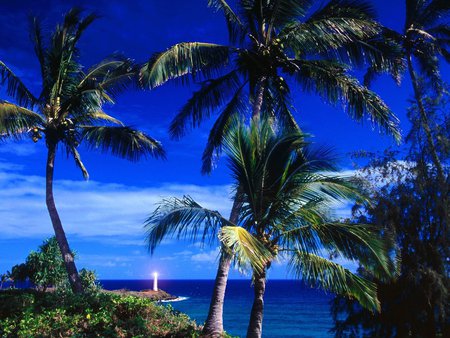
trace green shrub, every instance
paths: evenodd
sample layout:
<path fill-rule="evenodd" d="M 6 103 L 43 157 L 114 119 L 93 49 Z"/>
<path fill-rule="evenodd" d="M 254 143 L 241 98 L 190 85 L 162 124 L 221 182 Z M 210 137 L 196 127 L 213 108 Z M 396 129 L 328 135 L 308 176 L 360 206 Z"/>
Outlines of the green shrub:
<path fill-rule="evenodd" d="M 64 283 L 67 278 L 67 274 L 58 244 L 55 237 L 51 237 L 43 242 L 43 243 L 36 252 L 32 251 L 28 256 L 25 263 L 20 264 L 13 267 L 10 274 L 10 278 L 15 281 L 23 281 L 28 280 L 34 284 L 38 289 L 44 291 L 49 287 L 54 286 L 58 286 Z"/>
<path fill-rule="evenodd" d="M 56 293 L 45 293 L 32 290 L 5 290 L 0 292 L 0 337 L 53 337 L 57 336 L 70 337 L 198 337 L 199 330 L 195 323 L 188 316 L 175 312 L 172 308 L 158 305 L 148 299 L 131 296 L 123 296 L 99 292 L 81 295 L 75 295 L 71 293 L 60 294 Z"/>

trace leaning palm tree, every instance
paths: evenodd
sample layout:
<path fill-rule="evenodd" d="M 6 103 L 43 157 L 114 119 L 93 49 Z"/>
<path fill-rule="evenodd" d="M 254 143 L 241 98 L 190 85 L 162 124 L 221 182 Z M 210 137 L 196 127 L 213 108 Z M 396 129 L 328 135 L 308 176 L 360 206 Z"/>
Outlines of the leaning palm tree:
<path fill-rule="evenodd" d="M 217 212 L 203 208 L 190 198 L 164 200 L 152 215 L 146 224 L 148 231 L 147 240 L 151 251 L 165 236 L 188 237 L 210 241 L 218 232 L 220 238 L 241 268 L 250 263 L 253 269 L 254 299 L 247 337 L 260 337 L 262 332 L 263 302 L 267 271 L 273 261 L 279 257 L 289 259 L 293 273 L 311 285 L 356 298 L 362 305 L 371 309 L 380 310 L 374 284 L 356 275 L 334 262 L 324 257 L 327 252 L 350 259 L 358 260 L 367 267 L 375 262 L 377 275 L 389 276 L 390 266 L 385 247 L 373 227 L 365 225 L 333 222 L 330 215 L 331 204 L 337 201 L 362 198 L 352 182 L 331 173 L 337 171 L 324 150 L 315 151 L 310 149 L 301 132 L 287 132 L 274 128 L 273 123 L 263 118 L 262 122 L 253 121 L 250 128 L 241 123 L 232 123 L 225 139 L 224 146 L 241 203 L 236 224 L 228 221 Z"/>
<path fill-rule="evenodd" d="M 0 61 L 0 84 L 6 85 L 7 92 L 15 102 L 0 101 L 0 134 L 2 139 L 20 139 L 31 138 L 35 143 L 44 137 L 47 150 L 46 179 L 46 203 L 59 247 L 65 263 L 71 286 L 74 292 L 83 292 L 82 287 L 74 261 L 55 203 L 53 193 L 53 184 L 55 157 L 58 147 L 64 149 L 68 156 L 72 157 L 87 180 L 88 174 L 77 149 L 83 141 L 91 148 L 99 148 L 103 151 L 134 161 L 149 155 L 159 157 L 164 156 L 164 152 L 159 142 L 141 132 L 125 126 L 118 120 L 105 113 L 102 106 L 106 103 L 114 103 L 113 97 L 135 81 L 136 69 L 131 60 L 115 54 L 84 71 L 79 61 L 79 53 L 77 44 L 83 32 L 97 18 L 93 14 L 82 17 L 80 9 L 74 8 L 65 15 L 63 23 L 57 26 L 47 44 L 44 39 L 39 20 L 35 18 L 32 22 L 31 36 L 40 66 L 42 81 L 42 88 L 38 97 L 34 95 L 11 69 Z"/>
<path fill-rule="evenodd" d="M 211 130 L 203 156 L 202 172 L 210 173 L 214 160 L 220 152 L 226 124 L 235 116 L 247 114 L 247 102 L 252 104 L 251 115 L 256 116 L 263 110 L 277 117 L 279 123 L 293 129 L 298 129 L 293 113 L 290 84 L 298 84 L 307 93 L 318 94 L 331 104 L 343 104 L 348 114 L 357 121 L 362 121 L 366 117 L 399 140 L 398 120 L 379 97 L 349 74 L 352 67 L 367 63 L 379 71 L 389 71 L 398 79 L 402 64 L 397 57 L 394 46 L 373 38 L 380 32 L 380 26 L 374 19 L 374 10 L 365 2 L 356 0 L 330 0 L 322 6 L 314 6 L 320 1 L 306 0 L 241 0 L 234 2 L 236 10 L 224 0 L 208 0 L 209 5 L 224 14 L 229 32 L 229 45 L 200 42 L 186 42 L 178 44 L 161 53 L 156 54 L 141 68 L 141 82 L 153 89 L 172 79 L 201 81 L 201 86 L 181 109 L 170 125 L 170 133 L 175 138 L 180 138 L 191 128 L 197 127 L 206 119 L 217 112 L 218 116 Z M 224 293 L 216 295 L 226 282 L 230 261 L 226 256 L 220 260 L 213 300 L 219 299 L 219 303 L 212 302 L 204 332 L 212 334 L 223 331 L 221 306 L 223 302 Z M 237 209 L 241 203 L 235 198 L 230 217 L 231 222 L 236 222 Z"/>

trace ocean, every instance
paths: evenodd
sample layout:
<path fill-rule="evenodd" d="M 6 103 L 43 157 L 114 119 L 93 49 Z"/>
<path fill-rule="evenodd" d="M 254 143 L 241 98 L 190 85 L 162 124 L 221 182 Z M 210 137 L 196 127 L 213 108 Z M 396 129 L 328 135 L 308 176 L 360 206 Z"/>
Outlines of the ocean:
<path fill-rule="evenodd" d="M 318 338 L 323 337 L 333 337 L 328 331 L 332 326 L 329 303 L 333 296 L 318 290 L 307 287 L 299 281 L 287 280 L 268 280 L 265 295 L 265 304 L 263 326 L 263 337 L 271 338 L 281 337 L 285 338 L 302 337 Z M 205 321 L 207 314 L 214 282 L 213 280 L 158 280 L 159 288 L 175 296 L 187 298 L 185 300 L 168 303 L 176 310 L 186 313 L 200 325 Z M 226 291 L 224 310 L 224 328 L 232 336 L 245 337 L 252 304 L 253 292 L 249 280 L 229 280 Z M 152 280 L 101 280 L 100 284 L 106 289 L 110 290 L 123 288 L 135 291 L 152 288 Z"/>

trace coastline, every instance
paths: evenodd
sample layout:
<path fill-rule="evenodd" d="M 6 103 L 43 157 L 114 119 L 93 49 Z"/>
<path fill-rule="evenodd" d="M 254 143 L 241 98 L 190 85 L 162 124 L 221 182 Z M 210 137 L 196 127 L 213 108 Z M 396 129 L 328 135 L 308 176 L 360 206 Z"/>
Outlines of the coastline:
<path fill-rule="evenodd" d="M 175 301 L 180 298 L 178 297 L 170 294 L 162 290 L 158 290 L 158 291 L 151 290 L 131 291 L 127 289 L 108 290 L 102 289 L 102 292 L 111 294 L 124 295 L 128 295 L 145 298 L 156 301 Z"/>

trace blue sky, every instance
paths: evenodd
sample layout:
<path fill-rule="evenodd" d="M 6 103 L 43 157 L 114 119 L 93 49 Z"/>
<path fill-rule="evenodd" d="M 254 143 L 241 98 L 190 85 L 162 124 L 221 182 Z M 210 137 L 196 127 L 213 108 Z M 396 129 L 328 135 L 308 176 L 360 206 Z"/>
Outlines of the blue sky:
<path fill-rule="evenodd" d="M 81 149 L 82 158 L 90 173 L 91 181 L 85 182 L 73 162 L 61 153 L 57 159 L 55 177 L 55 198 L 72 248 L 77 252 L 78 266 L 96 270 L 100 278 L 134 279 L 149 278 L 153 271 L 159 271 L 162 278 L 214 278 L 218 251 L 216 247 L 203 247 L 198 243 L 188 243 L 169 240 L 164 241 L 151 258 L 147 252 L 144 242 L 143 222 L 162 197 L 190 195 L 202 204 L 228 215 L 230 207 L 230 181 L 224 160 L 220 161 L 216 170 L 208 177 L 200 175 L 201 155 L 211 123 L 206 123 L 179 141 L 170 140 L 167 134 L 168 124 L 195 88 L 169 84 L 150 92 L 133 91 L 122 95 L 114 106 L 105 109 L 110 114 L 133 126 L 137 126 L 162 142 L 168 153 L 167 161 L 150 160 L 133 163 Z M 175 1 L 156 0 L 136 1 L 102 0 L 98 1 L 68 1 L 44 0 L 39 2 L 28 0 L 17 2 L 0 0 L 0 59 L 12 68 L 31 89 L 39 88 L 38 66 L 28 35 L 28 14 L 33 13 L 45 18 L 47 28 L 51 29 L 67 10 L 75 5 L 98 12 L 102 17 L 88 29 L 79 44 L 83 64 L 88 66 L 117 51 L 142 62 L 155 53 L 181 41 L 227 42 L 226 28 L 222 17 L 206 6 L 207 0 Z M 0 144 L 0 273 L 20 262 L 46 238 L 52 235 L 52 229 L 45 206 L 44 190 L 45 146 L 42 142 L 36 144 L 29 142 Z M 301 94 L 297 89 L 295 96 L 297 121 L 304 130 L 314 135 L 313 142 L 332 146 L 340 157 L 343 170 L 351 168 L 348 152 L 362 150 L 376 151 L 395 145 L 391 138 L 380 134 L 368 121 L 362 125 L 354 122 L 339 108 L 329 107 L 318 98 Z M 411 90 L 409 80 L 405 78 L 401 87 L 397 87 L 390 78 L 380 78 L 372 88 L 378 92 L 400 119 L 403 130 L 407 130 L 405 111 Z M 403 23 L 404 1 L 383 1 L 375 1 L 381 21 L 394 29 L 400 29 Z M 287 278 L 285 265 L 280 262 L 271 269 L 270 278 Z M 449 68 L 445 67 L 442 74 L 448 79 Z M 7 99 L 4 92 L 0 88 L 0 99 Z M 230 277 L 239 278 L 239 272 L 233 271 Z"/>

